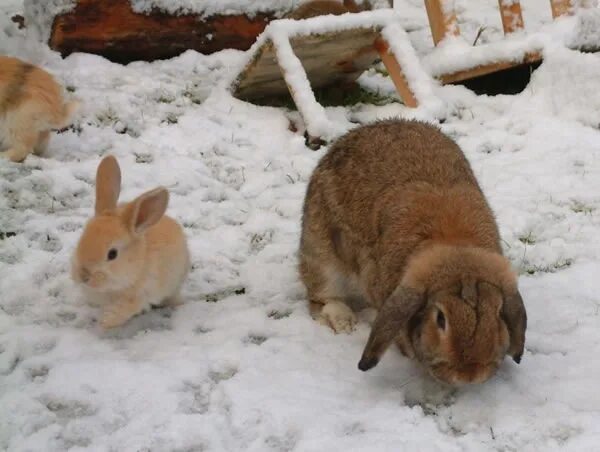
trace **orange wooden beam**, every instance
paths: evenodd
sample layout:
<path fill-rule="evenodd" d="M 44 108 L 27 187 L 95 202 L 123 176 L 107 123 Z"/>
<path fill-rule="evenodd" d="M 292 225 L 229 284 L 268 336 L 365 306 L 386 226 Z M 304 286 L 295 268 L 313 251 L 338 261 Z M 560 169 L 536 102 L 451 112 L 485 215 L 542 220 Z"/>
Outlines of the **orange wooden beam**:
<path fill-rule="evenodd" d="M 500 13 L 504 32 L 505 35 L 521 30 L 524 28 L 521 6 L 518 0 L 498 0 Z"/>
<path fill-rule="evenodd" d="M 561 16 L 570 15 L 573 13 L 573 0 L 550 0 L 553 18 L 557 18 Z"/>
<path fill-rule="evenodd" d="M 394 55 L 390 51 L 388 43 L 383 38 L 379 37 L 374 43 L 375 47 L 379 53 L 382 61 L 391 77 L 398 92 L 405 105 L 409 107 L 414 108 L 418 106 L 418 102 L 408 83 L 403 71 L 400 65 Z"/>
<path fill-rule="evenodd" d="M 456 14 L 450 1 L 446 0 L 425 0 L 425 4 L 429 20 L 430 27 L 435 46 L 447 36 L 457 36 L 461 33 L 457 23 Z"/>

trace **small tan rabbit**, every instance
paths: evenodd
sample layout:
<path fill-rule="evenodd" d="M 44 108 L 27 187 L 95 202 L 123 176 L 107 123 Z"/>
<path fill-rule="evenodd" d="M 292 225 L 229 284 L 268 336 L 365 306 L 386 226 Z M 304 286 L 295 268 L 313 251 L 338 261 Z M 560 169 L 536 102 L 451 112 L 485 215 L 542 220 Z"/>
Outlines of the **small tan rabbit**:
<path fill-rule="evenodd" d="M 32 152 L 40 155 L 47 149 L 51 129 L 60 129 L 69 125 L 72 117 L 78 106 L 78 101 L 65 103 L 61 87 L 50 74 L 40 68 L 11 57 L 0 56 L 0 137 L 9 146 L 8 150 L 0 152 L 0 156 L 7 158 L 14 162 L 21 162 Z"/>
<path fill-rule="evenodd" d="M 363 6 L 358 6 L 354 0 L 345 0 L 342 2 L 334 0 L 313 0 L 302 4 L 297 8 L 288 14 L 286 18 L 299 20 L 300 19 L 306 19 L 319 16 L 328 15 L 339 15 L 351 12 L 354 13 L 366 10 L 371 9 L 369 2 L 365 2 Z"/>
<path fill-rule="evenodd" d="M 492 212 L 464 155 L 457 144 L 432 125 L 414 121 L 389 120 L 355 129 L 335 142 L 314 171 L 305 200 L 300 251 L 300 274 L 307 288 L 313 313 L 319 321 L 329 325 L 337 332 L 353 330 L 356 316 L 345 302 L 357 295 L 379 311 L 359 365 L 362 371 L 375 366 L 390 344 L 396 341 L 404 355 L 419 360 L 436 379 L 452 384 L 483 382 L 493 375 L 506 354 L 519 363 L 524 350 L 526 313 L 509 261 L 502 254 L 498 229 Z"/>
<path fill-rule="evenodd" d="M 73 258 L 72 275 L 75 281 L 83 285 L 91 295 L 95 295 L 103 308 L 102 327 L 109 328 L 120 326 L 137 314 L 153 306 L 168 304 L 179 305 L 179 291 L 190 267 L 188 247 L 183 230 L 177 222 L 164 214 L 168 203 L 168 191 L 162 187 L 146 192 L 131 202 L 117 205 L 121 182 L 121 173 L 117 160 L 112 156 L 107 156 L 101 162 L 97 170 L 95 216 L 87 223 Z"/>

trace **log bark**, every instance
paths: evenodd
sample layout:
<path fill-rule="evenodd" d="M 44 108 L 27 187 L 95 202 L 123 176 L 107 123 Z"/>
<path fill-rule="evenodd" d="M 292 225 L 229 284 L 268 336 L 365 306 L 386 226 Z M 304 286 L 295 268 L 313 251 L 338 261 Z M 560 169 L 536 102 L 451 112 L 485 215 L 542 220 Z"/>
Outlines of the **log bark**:
<path fill-rule="evenodd" d="M 203 18 L 196 15 L 185 15 L 175 16 L 159 11 L 154 11 L 147 15 L 135 13 L 131 8 L 129 0 L 79 0 L 73 11 L 55 18 L 49 43 L 50 47 L 65 56 L 75 52 L 85 52 L 101 55 L 114 62 L 125 63 L 137 60 L 149 61 L 174 57 L 189 49 L 193 49 L 205 55 L 228 48 L 242 50 L 247 50 L 253 43 L 269 22 L 275 18 L 273 14 L 258 14 L 252 17 L 241 15 L 219 15 Z"/>

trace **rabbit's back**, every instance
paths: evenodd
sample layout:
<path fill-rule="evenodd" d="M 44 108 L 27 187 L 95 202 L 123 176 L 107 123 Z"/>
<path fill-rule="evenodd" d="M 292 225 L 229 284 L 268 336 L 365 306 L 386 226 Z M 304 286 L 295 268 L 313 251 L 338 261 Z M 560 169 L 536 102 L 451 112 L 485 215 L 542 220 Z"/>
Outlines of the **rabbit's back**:
<path fill-rule="evenodd" d="M 363 127 L 352 131 L 337 141 L 323 158 L 314 173 L 313 180 L 315 185 L 323 185 L 331 190 L 340 190 L 341 201 L 345 204 L 351 204 L 353 200 L 373 200 L 391 186 L 402 187 L 412 184 L 425 184 L 442 189 L 461 184 L 468 184 L 480 190 L 469 164 L 458 145 L 435 126 L 416 121 L 390 120 Z"/>
<path fill-rule="evenodd" d="M 408 257 L 425 242 L 432 240 L 453 245 L 475 246 L 501 253 L 499 235 L 493 214 L 464 155 L 456 143 L 434 126 L 415 121 L 389 120 L 355 129 L 336 141 L 317 166 L 310 181 L 304 205 L 300 251 L 300 272 L 308 287 L 321 273 L 311 268 L 335 268 L 338 273 L 359 275 L 363 280 L 362 287 L 372 287 L 373 298 L 377 304 L 391 293 L 404 271 Z"/>
<path fill-rule="evenodd" d="M 388 120 L 355 129 L 336 141 L 319 163 L 312 176 L 307 192 L 304 208 L 303 228 L 321 228 L 334 224 L 342 225 L 368 240 L 373 239 L 381 222 L 393 210 L 400 209 L 399 202 L 418 192 L 428 195 L 443 194 L 461 187 L 473 195 L 484 210 L 488 211 L 487 204 L 469 164 L 458 145 L 434 126 L 422 122 L 401 120 Z M 438 195 L 437 202 L 444 202 Z"/>

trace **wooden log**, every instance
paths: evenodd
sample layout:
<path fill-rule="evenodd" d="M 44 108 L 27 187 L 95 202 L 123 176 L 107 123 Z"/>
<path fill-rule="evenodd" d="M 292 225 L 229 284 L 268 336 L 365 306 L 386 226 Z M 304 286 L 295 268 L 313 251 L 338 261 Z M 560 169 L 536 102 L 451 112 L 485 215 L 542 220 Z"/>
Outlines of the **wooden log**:
<path fill-rule="evenodd" d="M 425 0 L 425 4 L 434 43 L 436 45 L 447 36 L 458 36 L 460 33 L 455 12 L 451 4 L 448 0 Z"/>
<path fill-rule="evenodd" d="M 394 55 L 390 53 L 389 44 L 382 38 L 380 37 L 375 40 L 375 47 L 379 53 L 380 57 L 388 72 L 399 94 L 405 105 L 412 108 L 416 108 L 418 105 L 418 101 L 409 86 L 403 71 L 400 65 Z"/>
<path fill-rule="evenodd" d="M 74 52 L 84 52 L 98 54 L 118 63 L 126 63 L 137 60 L 149 61 L 174 57 L 189 49 L 208 54 L 227 48 L 246 50 L 252 45 L 274 15 L 258 14 L 251 18 L 241 15 L 230 16 L 216 15 L 204 19 L 195 15 L 174 16 L 160 11 L 154 11 L 147 15 L 135 13 L 131 8 L 129 0 L 79 0 L 74 10 L 55 18 L 49 42 L 50 47 L 65 56 Z"/>
<path fill-rule="evenodd" d="M 558 17 L 572 14 L 573 10 L 573 0 L 550 0 L 552 13 L 553 18 L 558 18 Z"/>
<path fill-rule="evenodd" d="M 515 0 L 498 0 L 500 13 L 504 32 L 505 35 L 524 29 L 524 25 L 521 7 L 519 1 Z"/>

